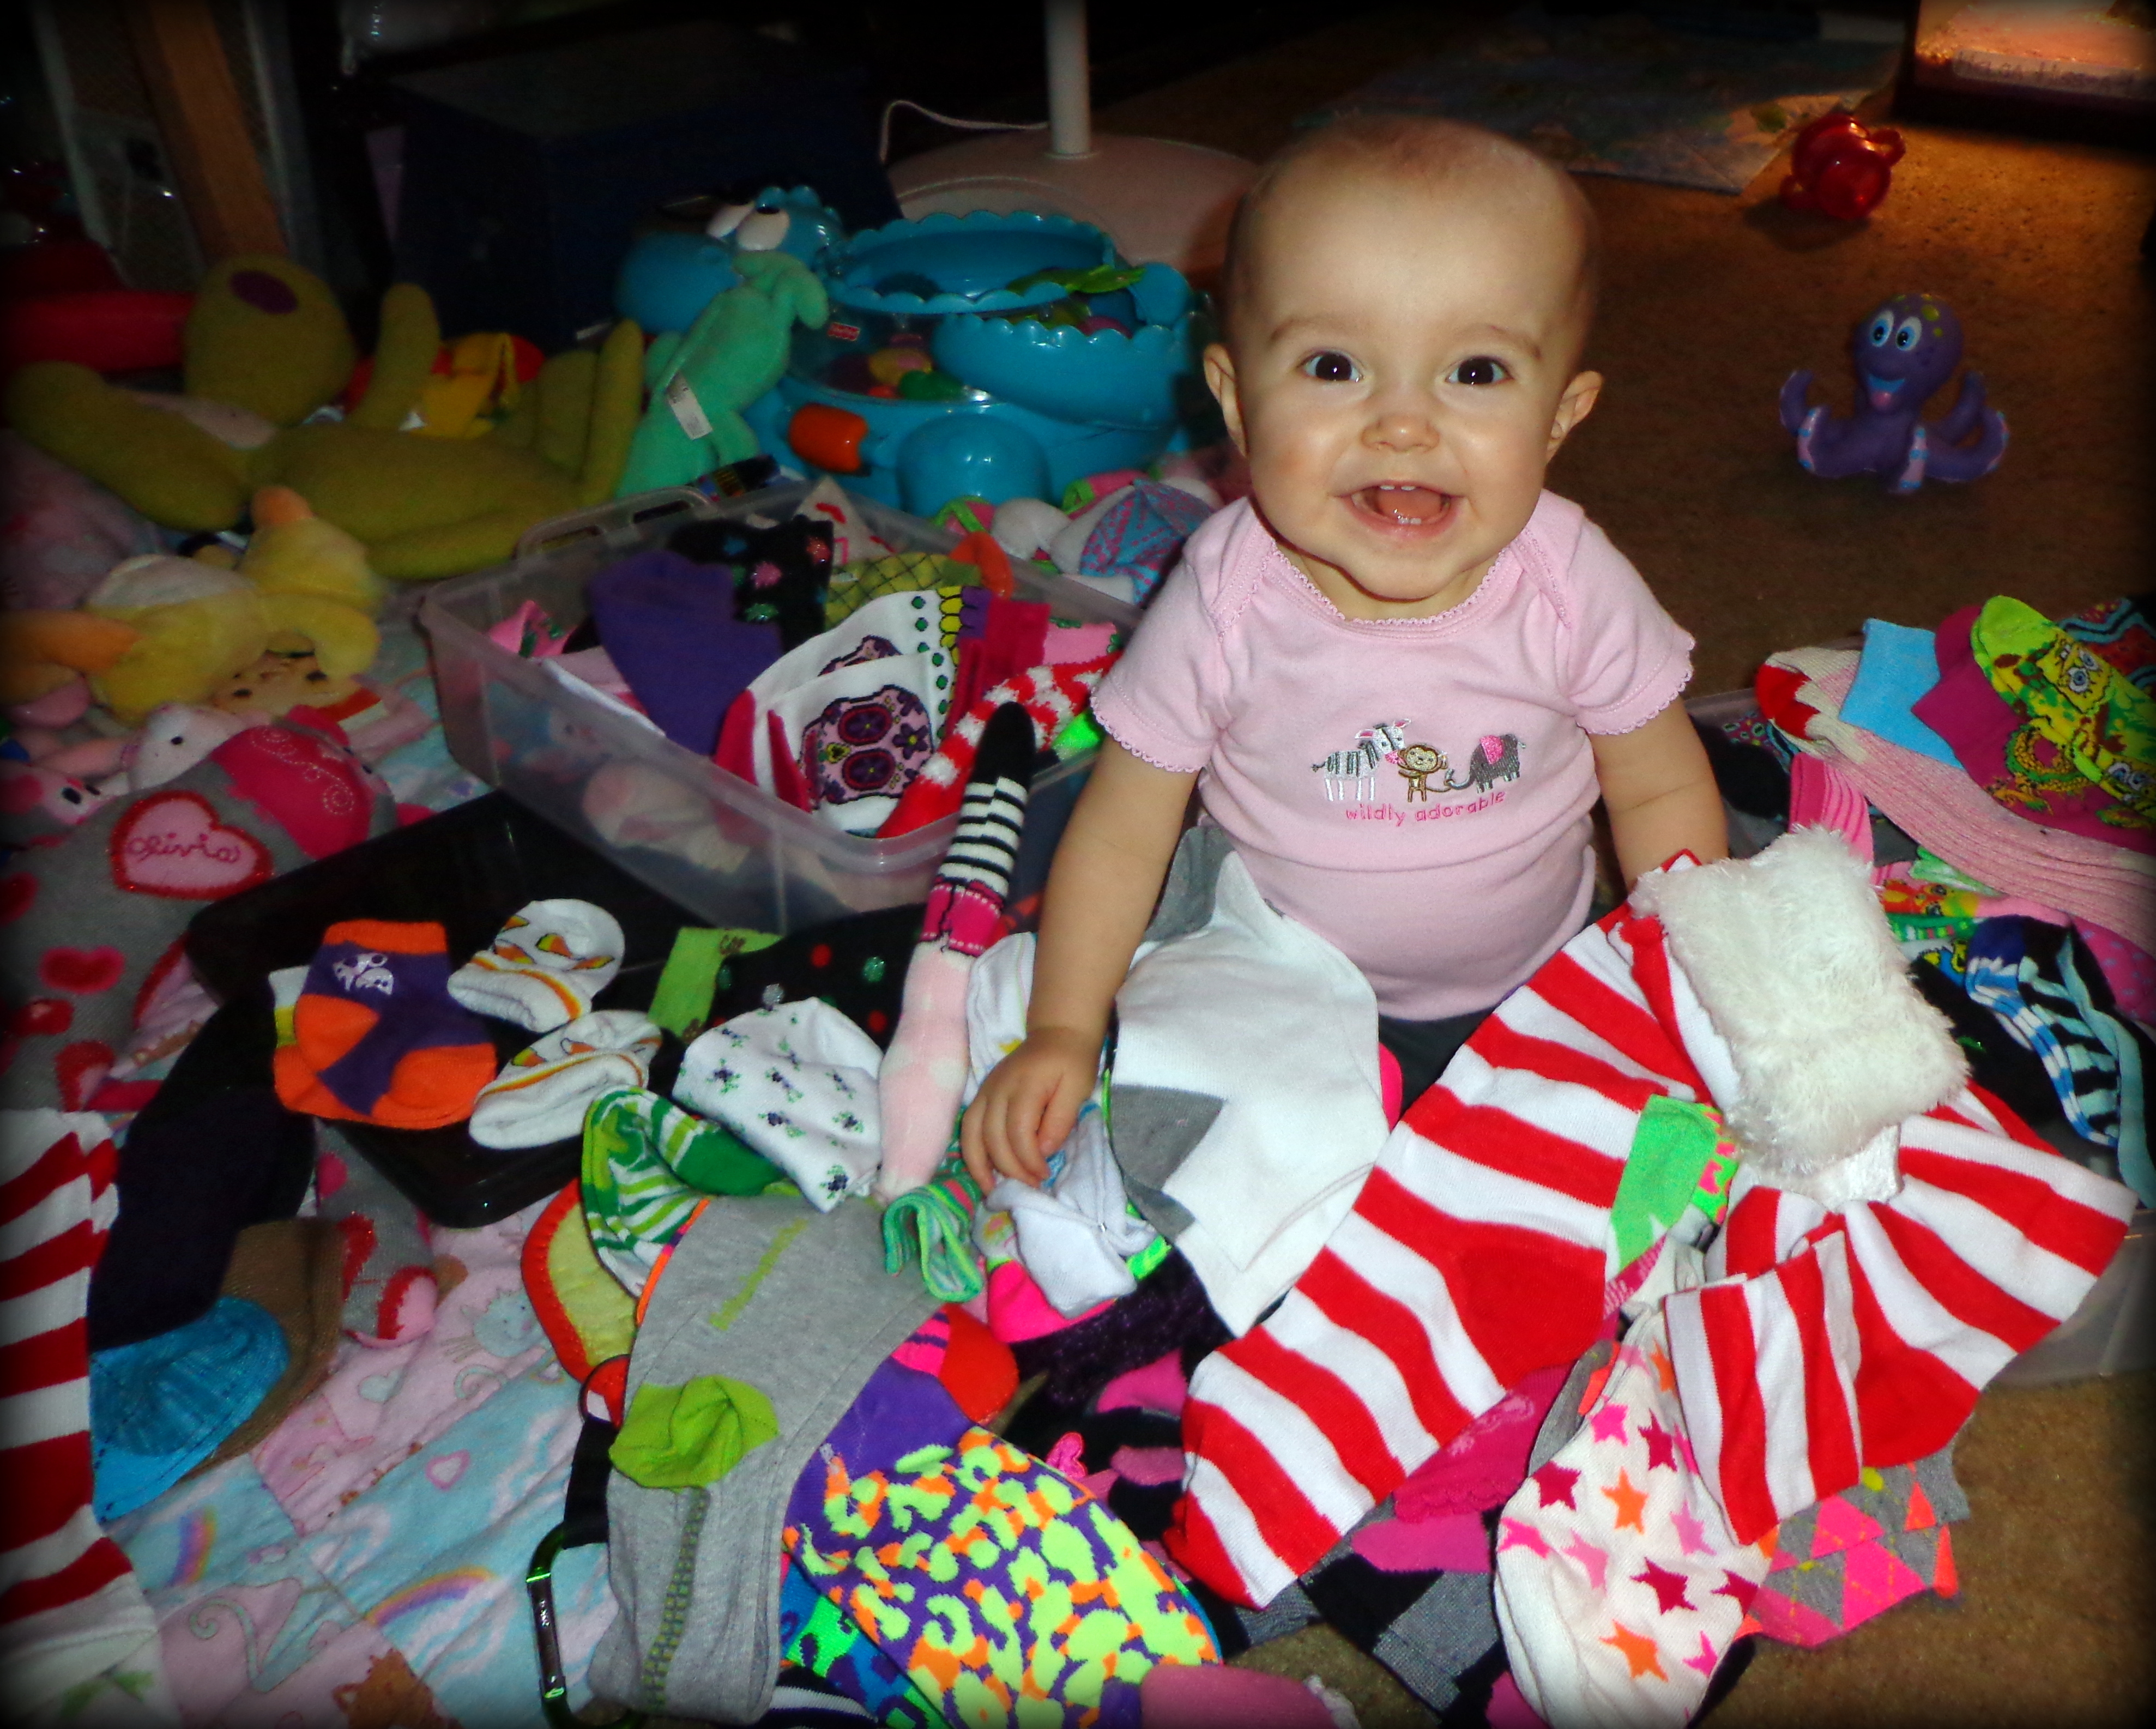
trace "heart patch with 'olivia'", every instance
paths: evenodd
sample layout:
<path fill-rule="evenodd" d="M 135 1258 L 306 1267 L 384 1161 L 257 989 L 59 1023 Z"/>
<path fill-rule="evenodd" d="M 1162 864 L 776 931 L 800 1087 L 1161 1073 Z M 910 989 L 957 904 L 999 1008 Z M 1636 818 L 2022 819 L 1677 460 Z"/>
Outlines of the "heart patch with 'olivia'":
<path fill-rule="evenodd" d="M 198 793 L 174 790 L 143 798 L 126 813 L 112 830 L 110 848 L 111 871 L 118 887 L 133 892 L 187 900 L 215 900 L 267 880 L 274 873 L 269 849 L 246 831 L 222 823 L 215 809 Z"/>

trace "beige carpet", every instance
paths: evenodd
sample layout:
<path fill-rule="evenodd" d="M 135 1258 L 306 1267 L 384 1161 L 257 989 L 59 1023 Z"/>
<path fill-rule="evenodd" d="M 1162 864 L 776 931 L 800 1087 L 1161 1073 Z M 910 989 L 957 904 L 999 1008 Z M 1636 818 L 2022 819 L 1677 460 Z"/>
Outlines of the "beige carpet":
<path fill-rule="evenodd" d="M 1587 506 L 1699 641 L 1696 691 L 1743 685 L 1768 651 L 1853 632 L 1870 615 L 1929 627 L 1953 608 L 2006 591 L 2052 614 L 2150 585 L 2156 574 L 2151 502 L 2152 286 L 2136 248 L 2156 199 L 2156 168 L 2142 155 L 1913 126 L 1889 200 L 1860 228 L 1796 218 L 1774 203 L 1774 170 L 1740 198 L 1591 177 L 1581 181 L 1604 223 L 1606 290 L 1592 361 L 1609 379 L 1602 405 L 1561 457 L 1551 484 Z M 1957 1455 L 1974 1512 L 1955 1532 L 1962 1594 L 1904 1606 L 1820 1652 L 1768 1645 L 1714 1721 L 1722 1729 L 1789 1725 L 2099 1725 L 2143 1720 L 2156 1696 L 2150 1466 L 2156 1455 L 2156 1377 L 1987 1395 Z M 1836 413 L 1850 405 L 1846 333 L 1880 300 L 1919 289 L 1953 304 L 2014 440 L 2000 469 L 1979 483 L 1895 499 L 1869 481 L 1820 482 L 1800 471 L 1776 419 L 1776 392 L 1791 369 L 1810 367 Z M 1105 110 L 1104 129 L 1173 137 L 1261 157 L 1288 136 L 1294 120 L 1390 66 L 1460 39 L 1461 8 L 1399 8 L 1360 18 Z M 1432 1721 L 1389 1676 L 1329 1632 L 1318 1629 L 1245 1659 L 1293 1675 L 1321 1673 L 1355 1702 L 1367 1729 Z"/>

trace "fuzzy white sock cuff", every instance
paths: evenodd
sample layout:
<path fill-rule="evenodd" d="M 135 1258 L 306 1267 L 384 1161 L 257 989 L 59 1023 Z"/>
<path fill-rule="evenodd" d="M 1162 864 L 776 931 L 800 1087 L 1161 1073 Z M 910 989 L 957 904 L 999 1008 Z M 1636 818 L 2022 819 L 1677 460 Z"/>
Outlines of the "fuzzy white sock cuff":
<path fill-rule="evenodd" d="M 1643 878 L 1630 897 L 1634 910 L 1661 918 L 1672 954 L 1727 1047 L 1737 1078 L 1737 1096 L 1717 1099 L 1758 1177 L 1834 1208 L 1856 1200 L 1885 1200 L 1898 1190 L 1897 1125 L 1953 1096 L 1967 1082 L 1967 1064 L 1943 1016 L 1917 993 L 1871 887 L 1868 873 L 1840 836 L 1825 829 L 1797 829 L 1753 858 Z"/>

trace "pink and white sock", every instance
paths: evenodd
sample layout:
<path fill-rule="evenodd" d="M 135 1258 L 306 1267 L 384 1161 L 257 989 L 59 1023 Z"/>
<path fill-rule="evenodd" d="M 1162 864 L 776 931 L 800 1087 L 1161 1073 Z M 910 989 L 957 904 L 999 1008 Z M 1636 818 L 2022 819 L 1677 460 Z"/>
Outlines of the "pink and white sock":
<path fill-rule="evenodd" d="M 930 1181 L 948 1151 L 968 1075 L 967 989 L 974 959 L 995 941 L 1024 826 L 1034 751 L 1033 723 L 1017 704 L 998 708 L 983 732 L 963 800 L 960 823 L 930 890 L 921 938 L 908 967 L 899 1022 L 879 1075 L 884 1147 L 875 1193 L 888 1201 Z"/>
<path fill-rule="evenodd" d="M 1773 1539 L 1742 1546 L 1731 1533 L 1713 1495 L 1695 1468 L 1658 1308 L 1633 1326 L 1576 1434 L 1515 1491 L 1499 1517 L 1495 1602 L 1513 1678 L 1529 1706 L 1551 1725 L 1685 1725 L 1693 1716 L 1768 1566 Z"/>

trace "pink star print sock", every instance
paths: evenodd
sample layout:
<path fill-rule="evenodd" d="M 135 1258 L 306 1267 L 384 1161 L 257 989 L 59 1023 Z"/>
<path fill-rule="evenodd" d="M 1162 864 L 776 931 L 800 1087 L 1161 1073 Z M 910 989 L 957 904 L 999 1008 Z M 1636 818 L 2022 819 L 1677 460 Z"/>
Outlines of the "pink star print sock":
<path fill-rule="evenodd" d="M 1738 1545 L 1692 1460 L 1659 1306 L 1631 1327 L 1577 1433 L 1527 1478 L 1502 1510 L 1497 1534 L 1496 1605 L 1513 1676 L 1525 1700 L 1547 1723 L 1686 1724 L 1694 1714 L 1768 1567 L 1772 1542 Z M 1551 1423 L 1567 1418 L 1563 1396 Z"/>

